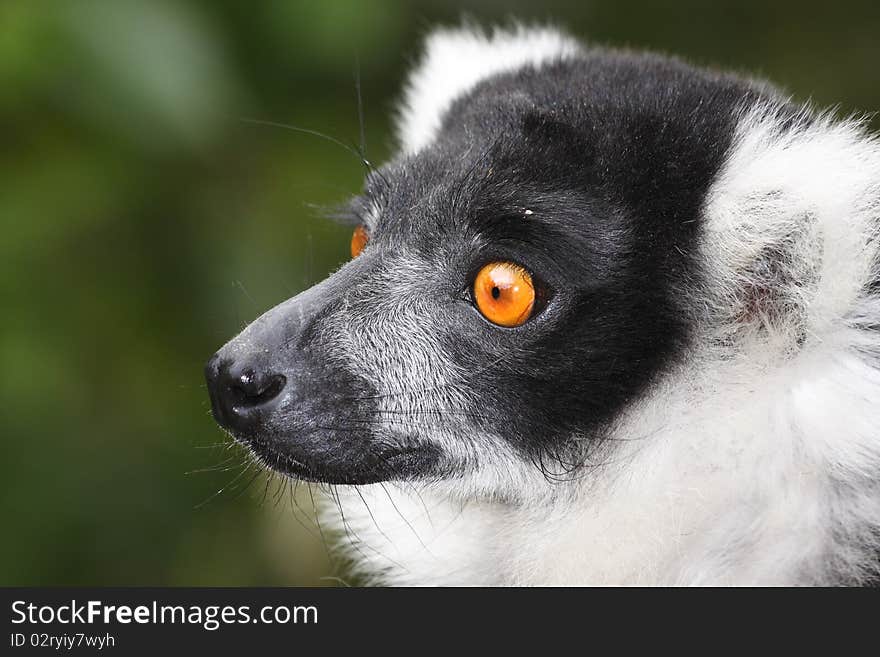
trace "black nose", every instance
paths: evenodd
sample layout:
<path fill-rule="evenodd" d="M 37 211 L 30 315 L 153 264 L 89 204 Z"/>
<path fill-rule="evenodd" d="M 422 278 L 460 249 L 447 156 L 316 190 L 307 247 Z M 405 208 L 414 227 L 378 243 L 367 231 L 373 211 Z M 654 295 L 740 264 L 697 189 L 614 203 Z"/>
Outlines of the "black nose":
<path fill-rule="evenodd" d="M 286 384 L 286 377 L 280 374 L 269 372 L 253 363 L 245 361 L 235 362 L 223 360 L 216 354 L 206 365 L 205 372 L 214 418 L 225 428 L 235 431 L 245 431 L 255 427 L 263 416 L 275 407 Z"/>

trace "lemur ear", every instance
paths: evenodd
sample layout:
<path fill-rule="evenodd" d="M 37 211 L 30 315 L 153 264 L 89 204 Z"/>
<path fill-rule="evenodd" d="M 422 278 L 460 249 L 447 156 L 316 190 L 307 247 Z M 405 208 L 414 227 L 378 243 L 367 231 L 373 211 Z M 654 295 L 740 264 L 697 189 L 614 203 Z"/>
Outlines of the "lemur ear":
<path fill-rule="evenodd" d="M 538 67 L 561 58 L 573 56 L 581 51 L 581 45 L 569 36 L 553 28 L 516 26 L 508 29 L 494 28 L 489 34 L 478 27 L 468 25 L 458 28 L 445 28 L 434 31 L 427 36 L 421 57 L 409 75 L 398 112 L 397 131 L 399 146 L 404 152 L 413 153 L 430 143 L 440 128 L 443 116 L 455 100 L 465 94 L 483 80 L 497 74 L 516 70 L 527 66 Z"/>
<path fill-rule="evenodd" d="M 815 115 L 807 109 L 793 117 L 770 106 L 755 107 L 743 114 L 729 155 L 708 194 L 704 210 L 707 273 L 714 281 L 713 289 L 723 295 L 718 306 L 733 311 L 734 323 L 759 323 L 772 328 L 777 336 L 797 337 L 800 333 L 820 334 L 860 305 L 860 299 L 870 292 L 864 284 L 877 276 L 880 196 L 880 144 L 867 135 L 867 122 L 850 119 L 839 121 L 828 115 Z"/>

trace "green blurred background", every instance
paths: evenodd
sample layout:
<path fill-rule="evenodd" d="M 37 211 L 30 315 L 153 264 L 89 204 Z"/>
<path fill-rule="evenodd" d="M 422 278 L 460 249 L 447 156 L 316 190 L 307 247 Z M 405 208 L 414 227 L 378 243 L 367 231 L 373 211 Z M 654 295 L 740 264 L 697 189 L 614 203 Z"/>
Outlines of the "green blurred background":
<path fill-rule="evenodd" d="M 320 218 L 319 206 L 340 201 L 359 190 L 362 171 L 356 158 L 332 143 L 286 130 L 241 122 L 242 117 L 296 124 L 356 143 L 359 130 L 353 71 L 360 64 L 369 158 L 380 162 L 390 154 L 390 110 L 420 37 L 432 24 L 456 22 L 463 14 L 487 23 L 510 18 L 552 20 L 591 41 L 678 53 L 696 61 L 765 75 L 798 96 L 847 111 L 880 109 L 880 2 L 728 1 L 663 3 L 632 0 L 449 3 L 427 0 L 221 2 L 0 0 L 0 235 L 2 460 L 0 464 L 0 585 L 85 584 L 199 585 L 332 584 L 346 572 L 328 559 L 321 541 L 301 527 L 285 494 L 276 505 L 273 485 L 264 502 L 265 480 L 246 476 L 212 499 L 238 472 L 190 472 L 239 462 L 238 453 L 211 446 L 224 440 L 211 419 L 201 369 L 211 353 L 258 313 L 319 280 L 347 257 L 349 232 Z M 312 503 L 300 493 L 298 502 L 308 511 Z"/>

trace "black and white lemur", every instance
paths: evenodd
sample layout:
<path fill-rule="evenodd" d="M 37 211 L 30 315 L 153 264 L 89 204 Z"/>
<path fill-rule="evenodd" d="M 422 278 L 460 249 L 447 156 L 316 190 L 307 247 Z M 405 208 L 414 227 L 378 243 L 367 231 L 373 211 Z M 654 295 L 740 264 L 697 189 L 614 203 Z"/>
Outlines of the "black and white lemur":
<path fill-rule="evenodd" d="M 334 485 L 344 518 L 334 503 L 327 512 L 355 545 L 341 541 L 368 580 L 388 584 L 876 584 L 880 562 L 880 147 L 861 120 L 841 119 L 792 101 L 767 83 L 689 66 L 674 58 L 590 48 L 553 29 L 516 27 L 486 33 L 469 27 L 433 32 L 407 83 L 398 115 L 399 152 L 367 177 L 363 191 L 350 205 L 353 258 L 323 282 L 266 312 L 220 350 L 206 366 L 214 416 L 265 465 L 290 477 Z"/>

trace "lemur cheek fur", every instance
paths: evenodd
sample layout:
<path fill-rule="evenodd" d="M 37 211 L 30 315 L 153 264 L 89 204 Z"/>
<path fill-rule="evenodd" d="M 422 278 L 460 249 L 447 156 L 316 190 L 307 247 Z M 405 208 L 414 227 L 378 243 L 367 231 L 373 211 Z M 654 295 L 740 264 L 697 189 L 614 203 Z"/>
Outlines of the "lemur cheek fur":
<path fill-rule="evenodd" d="M 442 29 L 432 33 L 404 89 L 397 125 L 398 150 L 350 203 L 352 260 L 316 287 L 266 313 L 222 349 L 206 368 L 215 416 L 267 466 L 295 477 L 339 485 L 324 514 L 321 526 L 335 525 L 365 544 L 348 555 L 368 580 L 389 584 L 858 584 L 880 582 L 880 143 L 861 120 L 843 120 L 789 100 L 765 82 L 691 66 L 675 58 L 589 47 L 554 29 L 515 27 L 508 30 Z"/>

